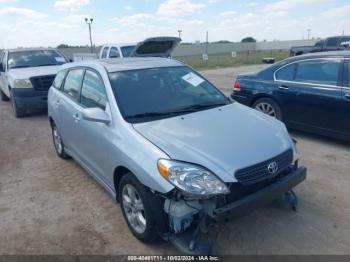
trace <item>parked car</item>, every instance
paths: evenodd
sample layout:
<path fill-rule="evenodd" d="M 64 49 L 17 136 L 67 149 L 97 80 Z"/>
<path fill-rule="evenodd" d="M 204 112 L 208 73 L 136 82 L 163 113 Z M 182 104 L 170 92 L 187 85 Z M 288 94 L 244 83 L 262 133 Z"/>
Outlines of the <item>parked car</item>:
<path fill-rule="evenodd" d="M 105 44 L 107 45 L 103 45 L 100 51 L 99 58 L 99 59 L 114 58 L 122 58 L 129 57 L 133 50 L 136 46 L 136 44 Z"/>
<path fill-rule="evenodd" d="M 286 197 L 294 208 L 296 200 L 292 189 L 306 178 L 306 168 L 298 167 L 296 148 L 283 123 L 262 113 L 232 101 L 202 76 L 179 61 L 162 58 L 127 58 L 75 63 L 64 65 L 56 77 L 48 96 L 48 110 L 55 150 L 60 158 L 72 157 L 94 177 L 121 205 L 122 212 L 129 228 L 136 238 L 146 242 L 151 241 L 159 236 L 174 243 L 186 253 L 210 253 L 210 244 L 201 237 L 214 222 L 229 215 L 241 215 L 280 197 Z"/>
<path fill-rule="evenodd" d="M 16 49 L 5 50 L 2 55 L 0 66 L 0 93 L 2 101 L 7 101 L 11 98 L 13 110 L 16 117 L 23 117 L 28 109 L 41 109 L 47 107 L 47 98 L 48 90 L 52 84 L 53 81 L 60 66 L 68 61 L 58 50 L 54 49 L 33 48 L 27 49 L 20 48 Z"/>
<path fill-rule="evenodd" d="M 243 104 L 254 108 L 271 116 L 276 117 L 285 122 L 287 126 L 293 128 L 346 140 L 350 140 L 350 125 L 348 120 L 348 116 L 350 112 L 350 89 L 349 85 L 350 51 L 336 51 L 334 52 L 327 52 L 304 55 L 287 59 L 256 73 L 246 75 L 242 74 L 238 76 L 234 85 L 234 90 L 231 96 L 235 100 Z"/>
<path fill-rule="evenodd" d="M 153 37 L 145 40 L 137 44 L 114 44 L 104 45 L 101 49 L 99 59 L 112 58 L 139 57 L 147 57 L 151 56 L 158 57 L 170 57 L 171 53 L 181 40 L 180 38 L 174 37 Z"/>
<path fill-rule="evenodd" d="M 336 36 L 334 37 L 328 37 L 328 38 L 317 41 L 314 46 L 302 46 L 292 47 L 290 50 L 290 56 L 295 56 L 309 53 L 318 52 L 330 51 L 343 50 L 347 49 L 349 46 L 348 42 L 350 41 L 350 36 Z"/>

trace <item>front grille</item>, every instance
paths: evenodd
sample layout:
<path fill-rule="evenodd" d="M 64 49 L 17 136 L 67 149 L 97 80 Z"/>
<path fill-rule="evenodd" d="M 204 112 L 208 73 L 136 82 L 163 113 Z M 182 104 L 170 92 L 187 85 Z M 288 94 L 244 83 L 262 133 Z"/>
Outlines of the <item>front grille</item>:
<path fill-rule="evenodd" d="M 34 88 L 35 89 L 39 91 L 48 91 L 52 84 L 54 80 L 55 76 L 56 75 L 48 75 L 46 76 L 42 76 L 34 77 L 30 78 L 30 80 Z"/>
<path fill-rule="evenodd" d="M 288 168 L 293 161 L 293 153 L 292 148 L 275 157 L 260 163 L 236 171 L 235 176 L 238 181 L 239 182 L 244 185 L 248 185 L 252 184 L 268 179 L 275 177 L 287 168 Z M 268 170 L 268 165 L 273 162 L 276 162 L 278 166 L 278 170 L 275 174 L 270 174 Z"/>

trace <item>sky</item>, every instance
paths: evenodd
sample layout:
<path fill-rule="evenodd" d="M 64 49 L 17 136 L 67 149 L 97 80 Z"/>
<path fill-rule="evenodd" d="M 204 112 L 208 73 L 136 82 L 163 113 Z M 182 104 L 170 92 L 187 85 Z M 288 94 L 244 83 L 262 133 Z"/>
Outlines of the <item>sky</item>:
<path fill-rule="evenodd" d="M 178 36 L 178 30 L 182 30 L 181 36 L 184 42 L 205 41 L 206 30 L 209 32 L 209 41 L 229 40 L 239 42 L 243 37 L 251 36 L 259 41 L 268 40 L 291 40 L 307 38 L 309 28 L 311 37 L 326 37 L 331 35 L 350 34 L 350 0 L 200 0 L 56 0 L 0 0 L 0 48 L 49 46 L 54 47 L 60 44 L 81 45 L 89 44 L 88 27 L 84 21 L 84 17 L 93 17 L 92 36 L 94 44 L 99 45 L 106 43 L 130 43 L 137 42 L 152 36 Z"/>

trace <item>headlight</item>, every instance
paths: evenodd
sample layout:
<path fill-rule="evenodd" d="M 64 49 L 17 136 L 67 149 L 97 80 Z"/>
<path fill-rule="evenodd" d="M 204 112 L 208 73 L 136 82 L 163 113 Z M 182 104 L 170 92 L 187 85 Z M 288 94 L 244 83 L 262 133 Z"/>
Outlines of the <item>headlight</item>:
<path fill-rule="evenodd" d="M 162 159 L 158 160 L 158 170 L 161 175 L 176 187 L 188 193 L 195 195 L 206 195 L 226 194 L 230 192 L 226 185 L 220 180 L 214 174 L 207 170 L 202 167 L 190 164 L 184 162 Z"/>
<path fill-rule="evenodd" d="M 14 81 L 14 86 L 12 87 L 17 88 L 33 88 L 31 81 L 28 79 L 18 79 Z"/>
<path fill-rule="evenodd" d="M 297 149 L 296 144 L 297 146 L 297 140 L 296 140 L 293 138 L 291 138 L 292 142 L 293 154 L 293 163 L 298 160 Z"/>

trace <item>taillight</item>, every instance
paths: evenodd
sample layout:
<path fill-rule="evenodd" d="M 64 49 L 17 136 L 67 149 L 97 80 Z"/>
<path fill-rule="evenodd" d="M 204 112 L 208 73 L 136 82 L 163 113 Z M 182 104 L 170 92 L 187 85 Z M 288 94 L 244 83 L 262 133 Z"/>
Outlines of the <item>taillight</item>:
<path fill-rule="evenodd" d="M 233 87 L 234 91 L 240 91 L 241 89 L 241 85 L 239 81 L 237 81 L 235 82 Z"/>

